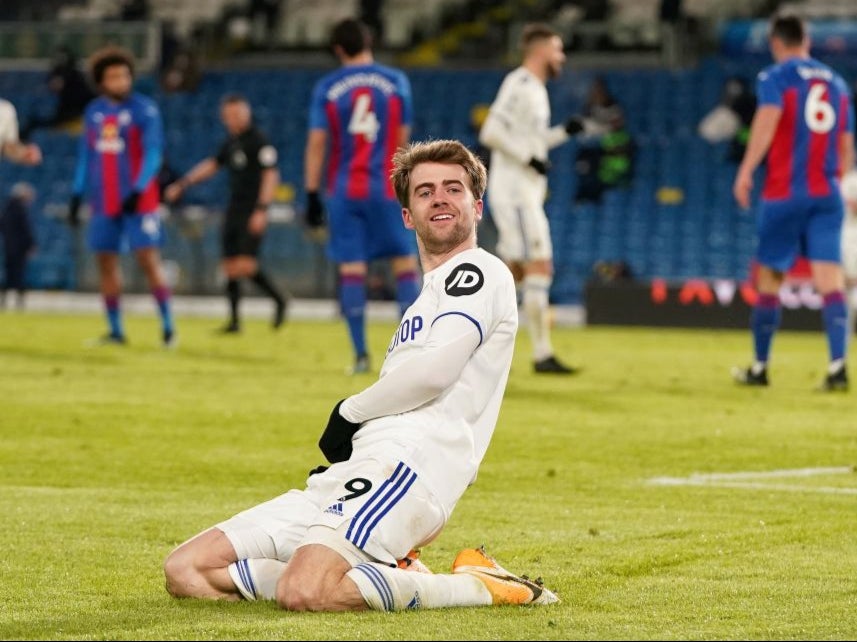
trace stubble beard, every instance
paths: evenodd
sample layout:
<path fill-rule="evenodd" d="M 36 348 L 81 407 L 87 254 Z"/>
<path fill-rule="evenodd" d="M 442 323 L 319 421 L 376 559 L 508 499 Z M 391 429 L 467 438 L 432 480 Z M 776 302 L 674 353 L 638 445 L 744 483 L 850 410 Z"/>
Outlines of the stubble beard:
<path fill-rule="evenodd" d="M 453 230 L 447 235 L 440 237 L 429 231 L 422 235 L 420 235 L 423 246 L 427 252 L 433 255 L 443 255 L 453 250 L 461 245 L 473 235 L 473 230 L 466 227 L 467 226 L 457 224 Z"/>

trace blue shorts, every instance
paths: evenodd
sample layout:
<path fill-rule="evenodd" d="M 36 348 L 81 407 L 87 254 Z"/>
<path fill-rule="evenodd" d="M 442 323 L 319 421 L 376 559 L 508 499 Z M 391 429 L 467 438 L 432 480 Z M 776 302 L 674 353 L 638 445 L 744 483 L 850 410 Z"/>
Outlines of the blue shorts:
<path fill-rule="evenodd" d="M 331 197 L 327 203 L 330 236 L 327 249 L 328 257 L 335 262 L 367 262 L 377 258 L 386 258 L 416 254 L 416 244 L 414 231 L 405 228 L 402 219 L 402 209 L 397 201 L 384 199 L 364 200 Z"/>
<path fill-rule="evenodd" d="M 836 191 L 829 196 L 819 198 L 802 197 L 773 201 L 762 201 L 758 223 L 758 242 L 757 259 L 759 263 L 780 272 L 788 271 L 800 255 L 811 261 L 841 262 L 841 230 L 844 213 L 844 206 L 840 193 Z"/>
<path fill-rule="evenodd" d="M 163 232 L 159 213 L 154 213 L 117 216 L 109 216 L 95 212 L 89 222 L 88 235 L 89 248 L 95 252 L 104 252 L 117 253 L 129 250 L 133 251 L 153 247 L 161 247 L 163 240 Z"/>

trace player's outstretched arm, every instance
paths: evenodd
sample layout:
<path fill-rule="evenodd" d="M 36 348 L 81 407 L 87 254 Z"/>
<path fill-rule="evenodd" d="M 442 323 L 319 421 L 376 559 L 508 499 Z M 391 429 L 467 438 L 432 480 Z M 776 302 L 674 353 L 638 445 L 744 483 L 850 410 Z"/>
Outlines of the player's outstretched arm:
<path fill-rule="evenodd" d="M 189 170 L 186 174 L 166 188 L 164 194 L 167 201 L 172 203 L 178 200 L 187 188 L 195 184 L 206 181 L 216 174 L 220 167 L 220 165 L 214 157 L 210 157 L 201 161 Z"/>

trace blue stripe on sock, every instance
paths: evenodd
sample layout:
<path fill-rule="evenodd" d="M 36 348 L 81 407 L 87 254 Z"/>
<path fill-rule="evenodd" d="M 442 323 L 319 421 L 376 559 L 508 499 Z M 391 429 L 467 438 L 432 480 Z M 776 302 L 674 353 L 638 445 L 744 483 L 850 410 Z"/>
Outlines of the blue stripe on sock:
<path fill-rule="evenodd" d="M 236 565 L 241 580 L 244 585 L 245 590 L 253 595 L 254 599 L 256 596 L 256 591 L 250 575 L 250 572 L 247 560 L 239 560 Z"/>
<path fill-rule="evenodd" d="M 378 593 L 380 597 L 385 610 L 389 611 L 393 611 L 393 600 L 392 591 L 386 580 L 377 569 L 368 564 L 360 564 L 354 568 L 364 573 Z"/>

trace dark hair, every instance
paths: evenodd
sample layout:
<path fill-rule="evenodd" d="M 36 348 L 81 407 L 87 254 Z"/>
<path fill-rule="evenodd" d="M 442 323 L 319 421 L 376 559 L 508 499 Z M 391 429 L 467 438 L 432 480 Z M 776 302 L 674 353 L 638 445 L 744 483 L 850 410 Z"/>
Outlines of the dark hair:
<path fill-rule="evenodd" d="M 246 97 L 242 94 L 235 92 L 231 92 L 226 94 L 221 98 L 220 103 L 221 107 L 230 104 L 243 103 L 249 106 L 249 102 Z"/>
<path fill-rule="evenodd" d="M 338 46 L 342 49 L 347 56 L 352 57 L 363 51 L 371 48 L 372 44 L 372 38 L 371 33 L 367 25 L 357 19 L 350 18 L 339 21 L 334 27 L 331 32 L 330 43 L 331 48 Z"/>
<path fill-rule="evenodd" d="M 417 165 L 430 162 L 446 164 L 457 164 L 463 167 L 470 180 L 469 188 L 476 199 L 481 199 L 486 188 L 487 180 L 487 171 L 481 160 L 463 144 L 456 140 L 436 140 L 427 142 L 416 142 L 396 152 L 393 158 L 393 169 L 390 176 L 398 200 L 403 207 L 409 207 L 410 175 Z"/>
<path fill-rule="evenodd" d="M 770 26 L 769 37 L 781 40 L 783 44 L 789 47 L 793 47 L 801 45 L 805 40 L 807 32 L 803 19 L 795 15 L 789 14 L 776 15 L 771 21 Z"/>
<path fill-rule="evenodd" d="M 530 23 L 523 28 L 520 39 L 520 46 L 525 51 L 534 43 L 542 40 L 546 40 L 559 35 L 557 31 L 550 26 L 544 23 Z"/>
<path fill-rule="evenodd" d="M 120 65 L 127 67 L 132 76 L 134 75 L 134 55 L 127 50 L 120 47 L 111 45 L 98 50 L 92 56 L 90 62 L 91 75 L 94 82 L 97 86 L 101 84 L 105 72 L 107 68 Z"/>

